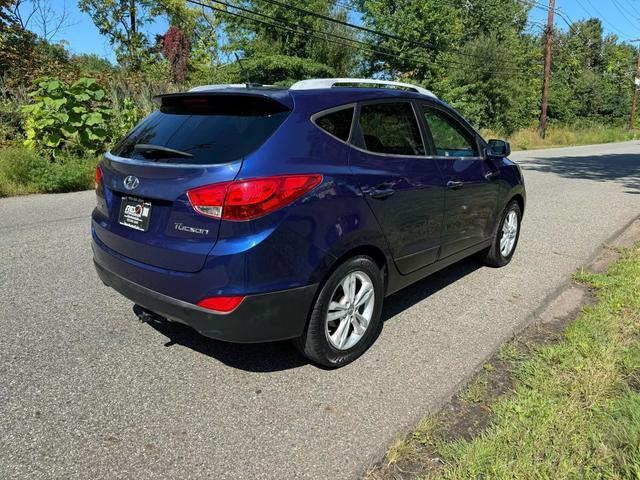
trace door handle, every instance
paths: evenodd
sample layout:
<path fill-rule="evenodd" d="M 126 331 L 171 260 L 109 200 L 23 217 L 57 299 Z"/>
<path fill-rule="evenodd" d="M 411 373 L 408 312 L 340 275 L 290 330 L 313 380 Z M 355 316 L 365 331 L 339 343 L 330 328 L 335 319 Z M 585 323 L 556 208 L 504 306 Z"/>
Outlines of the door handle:
<path fill-rule="evenodd" d="M 457 189 L 461 188 L 464 184 L 463 182 L 459 181 L 448 181 L 447 184 L 447 188 L 452 189 Z"/>
<path fill-rule="evenodd" d="M 386 186 L 380 186 L 384 188 L 375 188 L 370 191 L 369 194 L 372 198 L 379 199 L 385 199 L 395 194 L 395 190 Z"/>

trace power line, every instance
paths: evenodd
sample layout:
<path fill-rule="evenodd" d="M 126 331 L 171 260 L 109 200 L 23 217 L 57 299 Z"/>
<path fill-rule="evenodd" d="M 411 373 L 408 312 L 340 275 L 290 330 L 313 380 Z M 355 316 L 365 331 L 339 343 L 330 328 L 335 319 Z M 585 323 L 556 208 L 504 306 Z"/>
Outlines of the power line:
<path fill-rule="evenodd" d="M 628 16 L 629 14 L 632 19 L 638 19 L 638 15 L 640 15 L 640 13 L 630 4 L 628 4 L 622 1 L 623 0 L 619 0 L 615 3 L 618 3 L 621 10 L 622 9 Z M 634 23 L 634 28 L 637 28 L 637 24 Z"/>
<path fill-rule="evenodd" d="M 629 0 L 628 4 L 627 4 L 636 14 L 640 16 L 640 10 L 636 9 L 635 5 Z"/>
<path fill-rule="evenodd" d="M 186 0 L 187 2 L 207 8 L 211 9 L 220 13 L 243 19 L 248 20 L 273 28 L 277 28 L 297 34 L 347 47 L 353 48 L 357 47 L 352 43 L 345 43 L 334 40 L 330 40 L 325 36 L 335 36 L 327 32 L 323 33 L 324 37 L 307 32 L 300 31 L 281 24 L 274 24 L 266 21 L 232 12 L 216 7 L 212 5 L 203 3 L 196 0 Z M 352 39 L 348 39 L 349 42 L 358 42 L 366 46 L 366 51 L 370 53 L 374 53 L 378 55 L 387 56 L 397 58 L 397 53 L 395 54 L 371 48 L 368 44 Z M 425 60 L 414 57 L 414 60 L 428 66 Z"/>
<path fill-rule="evenodd" d="M 292 28 L 290 23 L 278 18 L 253 10 L 230 4 L 221 0 L 208 0 L 214 3 L 226 6 L 232 8 L 276 22 L 275 24 L 258 20 L 254 18 L 233 13 L 223 9 L 219 9 L 209 5 L 209 7 L 217 11 L 263 24 L 275 28 L 279 28 L 301 35 L 324 40 L 328 39 L 316 35 L 310 34 L 309 31 L 322 35 L 363 46 L 371 52 L 381 55 L 387 55 L 395 57 L 398 55 L 388 52 L 384 52 L 380 50 L 375 50 L 372 45 L 354 38 L 346 37 L 329 32 L 319 32 L 313 29 L 306 29 L 302 30 Z M 356 46 L 343 43 L 335 42 L 343 46 L 349 46 L 354 47 Z"/>
<path fill-rule="evenodd" d="M 294 10 L 302 14 L 314 17 L 326 21 L 341 25 L 381 37 L 415 45 L 420 47 L 429 49 L 437 52 L 441 49 L 437 45 L 402 37 L 377 30 L 375 30 L 338 19 L 322 14 L 298 7 L 298 6 L 288 4 L 278 0 L 264 0 L 265 2 L 285 8 Z M 465 54 L 454 51 L 448 51 L 447 53 L 469 57 L 474 57 L 482 60 L 486 60 L 486 58 L 470 54 Z"/>
<path fill-rule="evenodd" d="M 516 0 L 516 2 L 527 6 L 537 8 L 544 11 L 548 12 L 550 8 L 550 7 L 539 2 L 534 0 Z M 554 13 L 558 13 L 559 8 L 554 8 Z"/>
<path fill-rule="evenodd" d="M 629 37 L 629 35 L 618 28 L 602 15 L 602 14 L 593 4 L 590 0 L 586 0 L 596 13 L 595 17 L 599 19 L 604 23 L 608 24 L 611 28 L 620 34 L 625 37 Z M 542 4 L 535 0 L 515 0 L 518 2 L 541 10 L 548 11 L 550 8 Z M 553 11 L 560 16 L 571 29 L 571 24 L 564 18 L 566 15 L 559 6 Z M 621 9 L 618 3 L 618 0 L 613 0 L 614 4 L 626 20 L 630 22 L 635 28 L 636 23 L 632 22 Z M 586 12 L 589 17 L 593 17 L 593 14 L 578 0 L 575 2 Z M 575 23 L 572 20 L 571 23 Z"/>
<path fill-rule="evenodd" d="M 601 19 L 603 22 L 608 24 L 612 29 L 620 34 L 624 37 L 632 37 L 630 35 L 617 28 L 614 24 L 608 21 L 602 14 L 593 4 L 590 0 L 586 0 L 587 2 L 596 13 L 596 17 Z M 580 0 L 576 0 L 576 2 L 590 17 L 593 14 L 589 12 L 584 5 Z"/>
<path fill-rule="evenodd" d="M 635 28 L 637 27 L 637 23 L 629 19 L 627 15 L 622 9 L 617 0 L 612 0 L 613 3 L 616 8 L 621 14 L 624 19 Z"/>
<path fill-rule="evenodd" d="M 311 29 L 305 29 L 301 32 L 296 24 L 294 29 L 291 23 L 281 19 L 259 12 L 242 7 L 230 4 L 221 0 L 211 0 L 212 2 L 265 18 L 275 22 L 275 24 L 222 9 L 201 2 L 190 0 L 186 0 L 192 3 L 210 8 L 216 11 L 262 24 L 266 25 L 272 28 L 280 28 L 301 35 L 326 41 L 340 45 L 354 48 L 356 43 L 361 46 L 371 53 L 393 58 L 397 58 L 399 54 L 405 52 L 395 52 L 383 51 L 378 48 L 368 43 L 352 38 L 346 37 L 329 32 L 321 32 Z M 404 53 L 427 67 L 430 63 L 444 66 L 443 60 L 433 59 L 428 63 L 412 54 Z M 454 51 L 444 52 L 442 53 L 451 53 L 459 56 L 470 57 L 485 61 L 489 60 L 488 58 Z M 448 59 L 447 62 L 465 66 L 469 64 L 452 59 Z M 340 42 L 326 38 L 328 36 L 335 38 L 342 41 Z M 497 58 L 493 58 L 492 61 L 505 61 L 505 59 Z M 519 70 L 511 69 L 506 69 L 514 73 L 519 72 Z M 345 41 L 350 43 L 345 45 Z"/>

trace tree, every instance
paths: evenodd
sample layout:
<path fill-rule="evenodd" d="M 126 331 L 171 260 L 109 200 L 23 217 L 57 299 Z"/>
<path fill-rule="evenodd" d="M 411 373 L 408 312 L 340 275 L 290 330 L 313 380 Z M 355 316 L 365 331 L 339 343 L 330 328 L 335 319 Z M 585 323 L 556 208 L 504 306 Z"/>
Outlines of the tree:
<path fill-rule="evenodd" d="M 541 86 L 541 75 L 536 63 L 540 56 L 540 51 L 535 43 L 515 42 L 500 42 L 496 34 L 480 35 L 468 42 L 458 51 L 467 57 L 463 63 L 452 63 L 446 74 L 434 82 L 433 88 L 446 101 L 459 110 L 478 127 L 509 134 L 520 128 L 527 127 L 539 112 L 539 94 Z M 516 69 L 509 68 L 510 63 L 505 58 L 529 59 L 529 67 Z M 450 54 L 453 60 L 462 58 Z"/>
<path fill-rule="evenodd" d="M 630 102 L 629 74 L 634 65 L 634 50 L 629 44 L 619 44 L 618 38 L 612 35 L 605 35 L 600 19 L 590 19 L 573 23 L 567 32 L 556 32 L 552 78 L 555 85 L 550 94 L 550 117 L 564 123 L 572 122 L 578 119 L 591 119 L 596 121 L 627 116 Z"/>
<path fill-rule="evenodd" d="M 89 14 L 101 34 L 107 37 L 115 50 L 118 61 L 129 68 L 136 69 L 140 66 L 148 40 L 142 29 L 143 25 L 152 21 L 151 11 L 155 5 L 154 0 L 79 0 L 79 8 L 84 12 Z"/>
<path fill-rule="evenodd" d="M 149 47 L 149 39 L 144 30 L 145 26 L 154 21 L 159 15 L 167 18 L 171 24 L 178 26 L 190 36 L 193 32 L 196 22 L 196 10 L 187 7 L 185 0 L 79 0 L 79 8 L 84 12 L 89 14 L 101 34 L 107 37 L 114 48 L 119 63 L 128 68 L 139 69 Z"/>
<path fill-rule="evenodd" d="M 13 24 L 18 26 L 22 29 L 31 31 L 47 42 L 51 42 L 61 33 L 68 28 L 73 25 L 70 13 L 67 8 L 66 1 L 63 1 L 61 6 L 55 7 L 49 1 L 43 0 L 9 0 L 10 7 L 6 8 L 7 14 L 11 19 Z"/>
<path fill-rule="evenodd" d="M 224 29 L 229 41 L 225 48 L 227 52 L 242 52 L 246 58 L 275 55 L 300 58 L 324 65 L 339 75 L 347 75 L 353 72 L 357 57 L 357 48 L 349 46 L 348 39 L 355 38 L 352 30 L 291 8 L 262 0 L 244 1 L 242 7 L 256 12 L 262 23 L 250 19 L 230 16 L 225 18 Z M 302 9 L 344 21 L 347 17 L 347 11 L 337 7 L 335 0 L 307 0 L 303 5 Z M 336 39 L 336 35 L 348 40 Z"/>
<path fill-rule="evenodd" d="M 25 28 L 31 21 L 26 19 L 23 15 L 25 10 L 17 10 L 20 6 L 25 4 L 20 0 L 0 0 L 0 76 L 3 76 L 5 85 L 12 87 L 19 85 L 29 84 L 34 78 L 47 74 L 59 74 L 63 76 L 73 74 L 68 67 L 69 55 L 62 45 L 49 43 L 45 38 L 40 38 L 33 32 Z"/>
<path fill-rule="evenodd" d="M 464 32 L 463 16 L 459 7 L 453 2 L 444 3 L 439 0 L 408 0 L 401 2 L 393 0 L 359 0 L 359 7 L 362 12 L 364 23 L 368 28 L 389 35 L 385 36 L 372 34 L 367 36 L 367 40 L 374 45 L 376 52 L 368 54 L 368 73 L 372 74 L 381 70 L 389 76 L 407 78 L 430 85 L 443 73 L 443 65 L 439 58 L 445 52 L 459 44 Z"/>
<path fill-rule="evenodd" d="M 189 57 L 189 42 L 184 33 L 181 29 L 172 25 L 162 39 L 162 48 L 163 54 L 170 64 L 172 74 L 174 81 L 181 83 L 185 80 L 187 72 Z"/>
<path fill-rule="evenodd" d="M 15 4 L 15 0 L 0 0 L 0 27 L 6 28 L 8 26 L 13 23 L 13 19 L 11 13 L 12 8 Z"/>

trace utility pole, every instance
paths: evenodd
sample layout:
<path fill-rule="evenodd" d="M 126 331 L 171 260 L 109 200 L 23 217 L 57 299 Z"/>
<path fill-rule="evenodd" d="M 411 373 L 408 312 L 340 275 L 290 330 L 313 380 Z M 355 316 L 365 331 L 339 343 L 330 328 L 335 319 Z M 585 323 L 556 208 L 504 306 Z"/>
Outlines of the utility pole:
<path fill-rule="evenodd" d="M 539 128 L 539 134 L 543 139 L 546 133 L 547 121 L 548 98 L 551 68 L 551 62 L 553 38 L 554 15 L 555 11 L 555 0 L 549 0 L 548 15 L 548 20 L 546 32 L 546 49 L 543 84 L 541 110 Z"/>
<path fill-rule="evenodd" d="M 639 44 L 638 52 L 636 70 L 634 77 L 633 90 L 631 111 L 630 118 L 630 128 L 632 131 L 635 127 L 635 117 L 638 99 L 638 95 L 640 88 L 640 46 Z M 640 39 L 634 39 L 636 40 L 631 40 L 631 42 L 640 42 Z"/>

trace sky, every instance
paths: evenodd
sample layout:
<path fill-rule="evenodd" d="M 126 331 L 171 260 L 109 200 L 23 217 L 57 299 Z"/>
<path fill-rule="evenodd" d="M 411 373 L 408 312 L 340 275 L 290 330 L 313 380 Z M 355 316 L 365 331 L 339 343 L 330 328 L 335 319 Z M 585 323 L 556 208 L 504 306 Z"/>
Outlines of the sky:
<path fill-rule="evenodd" d="M 556 0 L 556 7 L 564 16 L 567 20 L 574 21 L 594 17 L 603 18 L 603 25 L 606 32 L 616 34 L 621 40 L 627 40 L 640 38 L 640 0 Z M 70 19 L 73 25 L 60 33 L 54 41 L 64 40 L 72 53 L 93 53 L 112 61 L 116 60 L 112 48 L 106 38 L 101 36 L 89 16 L 78 9 L 77 0 L 49 0 L 55 8 L 63 9 L 64 4 L 70 13 Z M 547 11 L 543 8 L 533 8 L 531 14 L 531 20 L 535 29 L 541 29 L 547 22 Z M 167 23 L 163 18 L 148 27 L 151 36 L 156 33 L 164 33 L 167 28 Z M 566 29 L 567 25 L 559 15 L 556 19 L 556 25 L 560 28 Z M 538 5 L 547 5 L 548 0 L 538 0 Z"/>

